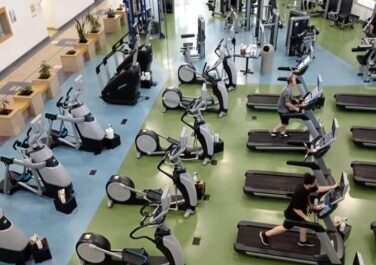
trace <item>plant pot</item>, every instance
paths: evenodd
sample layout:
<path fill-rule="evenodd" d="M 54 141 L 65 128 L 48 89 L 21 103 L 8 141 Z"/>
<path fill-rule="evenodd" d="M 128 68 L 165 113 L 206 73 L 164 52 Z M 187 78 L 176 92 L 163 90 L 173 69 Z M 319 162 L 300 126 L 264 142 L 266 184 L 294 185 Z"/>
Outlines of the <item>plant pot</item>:
<path fill-rule="evenodd" d="M 54 98 L 59 95 L 60 91 L 60 87 L 58 79 L 56 74 L 55 73 L 51 73 L 50 77 L 47 79 L 36 79 L 32 81 L 33 89 L 34 91 L 35 89 L 34 85 L 35 86 L 40 86 L 44 88 L 40 89 L 39 89 L 42 93 L 43 94 L 47 93 L 48 98 Z M 44 87 L 47 87 L 45 90 Z"/>
<path fill-rule="evenodd" d="M 0 115 L 6 116 L 12 113 L 13 110 L 11 109 L 3 109 L 1 110 L 0 111 Z"/>
<path fill-rule="evenodd" d="M 120 16 L 121 27 L 122 25 L 123 27 L 126 23 L 125 14 L 125 9 L 121 8 L 123 9 L 118 9 L 114 10 L 114 13 L 119 16 Z"/>
<path fill-rule="evenodd" d="M 117 15 L 115 18 L 103 18 L 103 22 L 104 28 L 105 33 L 113 33 L 119 31 L 121 28 L 121 17 Z"/>
<path fill-rule="evenodd" d="M 69 55 L 71 54 L 61 54 L 60 57 L 62 65 L 62 68 L 64 72 L 78 72 L 84 68 L 84 60 L 83 53 L 80 51 L 76 51 L 75 54 Z"/>
<path fill-rule="evenodd" d="M 87 33 L 87 38 L 92 40 L 96 43 L 95 44 L 96 49 L 99 49 L 104 48 L 105 44 L 105 33 L 103 29 L 100 30 L 100 31 L 96 33 L 92 33 L 92 32 Z"/>
<path fill-rule="evenodd" d="M 95 44 L 93 40 L 89 39 L 88 40 L 86 43 L 78 43 L 74 44 L 74 49 L 79 51 L 83 53 L 85 59 L 89 60 L 93 59 L 96 55 L 95 48 Z"/>

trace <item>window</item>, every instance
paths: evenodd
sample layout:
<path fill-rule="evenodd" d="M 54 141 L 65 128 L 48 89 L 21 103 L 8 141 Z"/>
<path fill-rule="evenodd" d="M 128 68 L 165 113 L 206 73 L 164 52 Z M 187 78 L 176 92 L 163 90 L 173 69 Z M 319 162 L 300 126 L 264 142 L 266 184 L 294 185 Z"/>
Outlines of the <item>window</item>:
<path fill-rule="evenodd" d="M 357 0 L 357 3 L 370 9 L 373 9 L 375 4 L 375 0 Z"/>
<path fill-rule="evenodd" d="M 0 43 L 11 37 L 13 35 L 9 21 L 8 15 L 6 11 L 5 7 L 1 7 L 0 10 Z"/>

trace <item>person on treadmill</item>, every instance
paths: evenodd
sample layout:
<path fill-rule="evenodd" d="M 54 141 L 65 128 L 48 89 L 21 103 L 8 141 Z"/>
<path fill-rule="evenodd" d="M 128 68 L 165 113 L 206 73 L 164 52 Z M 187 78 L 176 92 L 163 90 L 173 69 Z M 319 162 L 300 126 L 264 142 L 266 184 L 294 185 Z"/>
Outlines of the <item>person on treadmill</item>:
<path fill-rule="evenodd" d="M 266 231 L 261 231 L 259 234 L 262 244 L 269 245 L 269 238 L 283 233 L 285 232 L 293 227 L 287 223 L 287 220 L 302 221 L 309 222 L 309 218 L 307 214 L 308 205 L 314 211 L 320 210 L 322 209 L 318 206 L 311 205 L 310 198 L 311 193 L 324 193 L 328 191 L 332 190 L 338 187 L 339 183 L 331 186 L 317 186 L 316 181 L 316 176 L 306 173 L 303 179 L 303 183 L 299 183 L 296 187 L 291 201 L 284 213 L 286 219 L 282 225 L 277 226 L 270 230 Z M 303 228 L 299 228 L 299 241 L 296 243 L 300 246 L 305 247 L 313 247 L 314 243 L 307 240 L 307 229 Z"/>
<path fill-rule="evenodd" d="M 368 29 L 367 30 L 366 35 L 367 37 L 371 37 L 372 38 L 376 36 L 376 16 L 374 16 L 370 18 L 371 22 L 369 25 Z"/>
<path fill-rule="evenodd" d="M 287 79 L 287 85 L 283 88 L 277 103 L 277 110 L 279 114 L 280 118 L 280 122 L 273 130 L 271 134 L 272 137 L 276 137 L 278 135 L 282 137 L 288 137 L 288 134 L 286 134 L 286 128 L 289 123 L 289 118 L 282 115 L 292 112 L 299 112 L 299 100 L 294 97 L 293 97 L 292 93 L 293 87 L 297 85 L 296 77 L 293 75 Z"/>

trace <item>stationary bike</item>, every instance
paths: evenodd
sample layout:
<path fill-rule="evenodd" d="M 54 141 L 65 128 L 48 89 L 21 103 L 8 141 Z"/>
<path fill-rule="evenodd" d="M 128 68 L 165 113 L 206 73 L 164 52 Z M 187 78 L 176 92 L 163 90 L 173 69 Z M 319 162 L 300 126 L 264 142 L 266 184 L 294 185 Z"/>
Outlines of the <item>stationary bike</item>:
<path fill-rule="evenodd" d="M 206 112 L 205 111 L 218 113 L 218 117 L 222 117 L 227 114 L 228 108 L 228 92 L 226 87 L 223 81 L 212 82 L 214 83 L 212 87 L 213 93 L 217 98 L 217 100 L 214 99 L 214 97 L 209 97 L 207 89 L 206 83 L 202 84 L 201 94 L 200 97 L 205 100 L 206 104 L 202 111 Z M 162 103 L 164 108 L 162 112 L 166 112 L 167 110 L 180 109 L 185 109 L 191 104 L 193 100 L 198 99 L 194 97 L 183 96 L 182 91 L 180 89 L 173 87 L 169 87 L 164 90 L 162 94 Z"/>
<path fill-rule="evenodd" d="M 27 133 L 26 138 L 21 142 L 17 140 L 13 145 L 14 150 L 20 151 L 23 159 L 19 159 L 1 156 L 0 159 L 5 165 L 5 177 L 0 183 L 0 192 L 6 194 L 12 194 L 22 189 L 30 191 L 40 196 L 44 195 L 56 199 L 60 199 L 58 192 L 65 194 L 65 202 L 74 199 L 73 192 L 73 186 L 69 174 L 54 156 L 53 152 L 45 144 L 41 143 L 40 138 L 44 132 L 42 119 L 40 114 L 30 122 L 31 126 Z M 15 165 L 23 167 L 22 172 L 17 172 L 10 169 L 11 165 Z"/>
<path fill-rule="evenodd" d="M 105 132 L 99 123 L 92 114 L 86 105 L 79 100 L 80 95 L 83 93 L 84 89 L 82 78 L 80 75 L 75 81 L 74 93 L 72 96 L 73 86 L 68 90 L 66 96 L 60 98 L 56 105 L 58 107 L 60 114 L 56 114 L 46 113 L 45 116 L 48 120 L 50 125 L 46 139 L 46 145 L 52 148 L 61 144 L 78 149 L 96 153 L 100 153 L 104 149 Z M 53 126 L 54 121 L 60 121 L 58 129 L 54 129 Z M 69 134 L 68 128 L 64 125 L 69 122 L 73 134 Z"/>
<path fill-rule="evenodd" d="M 15 264 L 23 264 L 28 261 L 32 259 L 32 243 L 36 247 L 38 247 L 36 241 L 32 239 L 27 238 L 21 230 L 5 216 L 1 208 L 0 209 L 0 262 Z M 45 254 L 42 260 L 38 262 L 43 261 L 51 258 L 49 250 L 46 245 L 45 246 L 41 240 L 40 244 Z M 45 242 L 47 242 L 45 238 Z M 36 249 L 39 250 L 39 248 Z"/>
<path fill-rule="evenodd" d="M 191 104 L 185 111 L 181 117 L 181 121 L 193 130 L 194 140 L 193 146 L 186 148 L 184 153 L 181 154 L 183 159 L 199 159 L 203 160 L 203 166 L 209 163 L 215 153 L 222 152 L 224 148 L 224 143 L 217 134 L 213 135 L 206 123 L 200 110 L 204 108 L 206 103 L 203 99 L 199 98 L 194 100 Z M 162 147 L 160 143 L 160 138 L 164 139 L 169 143 L 179 142 L 177 140 L 171 137 L 166 137 L 149 129 L 140 130 L 135 139 L 135 143 L 137 151 L 137 158 L 139 158 L 143 155 L 165 155 L 167 148 Z M 185 120 L 188 115 L 192 116 L 194 119 L 194 124 L 191 124 Z M 197 146 L 199 142 L 200 146 Z"/>
<path fill-rule="evenodd" d="M 222 38 L 218 44 L 215 50 L 215 54 L 219 57 L 213 65 L 208 67 L 206 63 L 201 74 L 197 71 L 191 60 L 190 55 L 191 47 L 189 46 L 181 49 L 184 51 L 185 61 L 178 69 L 178 78 L 181 83 L 185 83 L 190 84 L 200 82 L 207 82 L 213 85 L 219 80 L 223 80 L 227 79 L 226 88 L 230 91 L 235 89 L 237 84 L 237 71 L 236 67 L 228 50 L 227 45 Z M 226 75 L 226 77 L 224 76 L 223 71 Z"/>
<path fill-rule="evenodd" d="M 93 264 L 116 264 L 129 265 L 133 264 L 142 265 L 184 265 L 184 256 L 182 247 L 176 237 L 172 234 L 170 229 L 164 224 L 165 218 L 170 208 L 171 202 L 171 198 L 167 187 L 165 187 L 160 198 L 160 202 L 151 213 L 145 211 L 148 205 L 143 206 L 140 212 L 143 217 L 139 226 L 134 229 L 130 234 L 131 238 L 136 240 L 141 239 L 146 239 L 153 243 L 164 256 L 150 256 L 144 248 L 137 248 L 111 249 L 111 245 L 107 238 L 99 234 L 91 233 L 85 233 L 81 236 L 76 245 L 76 252 L 80 260 L 80 264 L 88 263 Z M 155 228 L 154 237 L 152 238 L 146 235 L 141 236 L 137 236 L 136 233 L 145 228 Z M 145 221 L 149 218 L 149 222 Z"/>
<path fill-rule="evenodd" d="M 171 196 L 173 209 L 185 211 L 184 217 L 194 214 L 197 203 L 205 194 L 205 183 L 202 181 L 194 180 L 184 166 L 180 157 L 180 156 L 186 149 L 188 140 L 187 129 L 184 127 L 181 134 L 179 143 L 175 144 L 171 144 L 167 150 L 165 155 L 158 165 L 157 169 L 171 179 L 174 183 L 176 191 L 175 195 Z M 143 205 L 153 203 L 158 203 L 162 194 L 162 190 L 158 189 L 153 189 L 137 190 L 131 178 L 124 176 L 113 175 L 106 184 L 106 190 L 108 198 L 108 207 L 112 207 L 113 203 L 132 204 L 139 204 Z M 171 173 L 163 169 L 163 165 L 167 165 L 167 161 L 174 166 L 173 172 Z M 180 194 L 178 196 L 178 190 Z"/>

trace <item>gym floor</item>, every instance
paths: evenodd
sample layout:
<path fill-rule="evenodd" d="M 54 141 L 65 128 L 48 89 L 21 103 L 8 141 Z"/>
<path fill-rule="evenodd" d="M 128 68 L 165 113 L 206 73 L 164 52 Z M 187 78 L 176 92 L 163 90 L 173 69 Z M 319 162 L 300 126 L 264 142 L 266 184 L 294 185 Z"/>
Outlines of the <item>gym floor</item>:
<path fill-rule="evenodd" d="M 122 145 L 114 150 L 104 152 L 98 156 L 65 148 L 56 149 L 55 155 L 71 173 L 79 206 L 71 215 L 66 216 L 55 211 L 52 201 L 24 192 L 8 197 L 0 196 L 0 204 L 9 218 L 28 234 L 36 232 L 48 238 L 54 259 L 44 264 L 77 264 L 78 260 L 74 252 L 75 243 L 83 231 L 91 231 L 105 235 L 111 242 L 112 248 L 135 247 L 145 247 L 149 254 L 159 254 L 154 246 L 146 241 L 129 239 L 129 233 L 139 224 L 139 206 L 116 205 L 111 209 L 107 208 L 105 193 L 105 183 L 113 173 L 132 177 L 137 189 L 156 188 L 173 183 L 155 169 L 161 157 L 144 157 L 137 160 L 133 140 L 139 129 L 145 127 L 150 128 L 164 135 L 178 136 L 183 125 L 180 121 L 181 111 L 162 113 L 160 93 L 164 87 L 177 85 L 177 68 L 184 61 L 179 51 L 181 45 L 180 34 L 196 32 L 198 14 L 204 15 L 206 22 L 206 60 L 214 62 L 213 50 L 219 40 L 229 34 L 223 30 L 223 18 L 211 16 L 205 4 L 206 0 L 175 0 L 175 15 L 167 15 L 167 39 L 153 39 L 153 77 L 159 84 L 150 90 L 142 90 L 142 94 L 150 96 L 149 101 L 143 101 L 132 107 L 108 105 L 97 98 L 100 90 L 93 69 L 102 60 L 100 55 L 88 63 L 82 72 L 87 90 L 82 99 L 105 128 L 110 122 L 117 133 L 121 134 Z M 277 81 L 277 77 L 286 73 L 276 71 L 277 67 L 295 65 L 294 58 L 287 58 L 284 54 L 285 28 L 280 30 L 277 50 L 274 55 L 272 75 L 259 76 L 260 61 L 251 62 L 255 75 L 243 76 L 240 72 L 238 89 L 230 93 L 229 114 L 221 119 L 214 114 L 205 114 L 205 119 L 213 132 L 218 132 L 225 143 L 225 153 L 215 156 L 218 165 L 202 166 L 199 161 L 184 161 L 189 172 L 196 171 L 206 183 L 209 200 L 200 202 L 196 214 L 185 220 L 180 212 L 170 212 L 166 222 L 183 246 L 186 264 L 288 264 L 283 262 L 240 255 L 233 250 L 233 244 L 236 238 L 238 220 L 249 220 L 280 224 L 283 220 L 283 212 L 289 201 L 248 197 L 243 193 L 244 173 L 248 169 L 271 170 L 290 172 L 304 172 L 304 170 L 286 165 L 286 160 L 302 160 L 302 154 L 289 152 L 251 152 L 246 147 L 248 129 L 273 128 L 279 120 L 276 113 L 265 111 L 249 111 L 245 106 L 248 94 L 254 92 L 278 92 L 283 84 Z M 314 87 L 318 73 L 322 75 L 326 99 L 325 107 L 315 112 L 328 130 L 334 116 L 338 119 L 340 126 L 339 136 L 324 159 L 337 180 L 343 170 L 352 177 L 350 163 L 354 160 L 375 160 L 375 151 L 357 147 L 352 143 L 350 129 L 353 125 L 376 125 L 376 119 L 373 113 L 339 111 L 335 105 L 333 95 L 338 92 L 375 93 L 376 87 L 372 84 L 365 85 L 356 75 L 357 67 L 351 48 L 357 45 L 361 36 L 361 27 L 343 30 L 329 26 L 330 22 L 315 17 L 312 21 L 321 30 L 318 39 L 317 57 L 304 77 L 310 87 Z M 353 227 L 346 249 L 346 264 L 350 264 L 356 250 L 361 251 L 366 264 L 376 264 L 376 243 L 368 224 L 376 219 L 376 190 L 359 186 L 350 181 L 351 188 L 346 200 L 342 202 L 334 214 L 348 218 Z M 12 139 L 8 139 L 0 148 L 0 154 L 16 155 L 11 149 Z M 199 95 L 200 85 L 182 86 L 184 94 Z M 250 32 L 243 32 L 237 35 L 237 42 L 249 43 Z M 63 94 L 73 83 L 75 75 L 68 78 L 63 86 Z M 57 112 L 52 100 L 46 106 L 47 112 Z M 303 128 L 303 123 L 293 120 L 289 128 Z M 114 43 L 122 33 L 107 38 L 108 44 Z M 245 62 L 241 59 L 236 59 L 238 69 L 243 69 Z M 204 61 L 195 61 L 196 68 L 201 69 Z M 199 245 L 192 245 L 195 236 L 201 239 Z M 101 6 L 109 6 L 111 1 L 104 1 Z M 128 119 L 125 125 L 120 124 L 123 119 Z M 88 174 L 92 170 L 97 170 L 95 175 Z"/>

